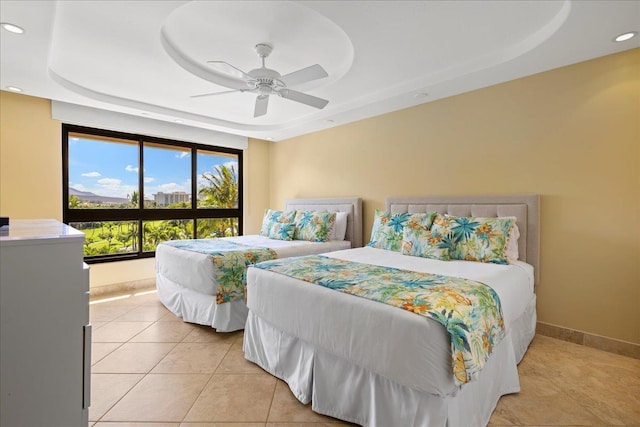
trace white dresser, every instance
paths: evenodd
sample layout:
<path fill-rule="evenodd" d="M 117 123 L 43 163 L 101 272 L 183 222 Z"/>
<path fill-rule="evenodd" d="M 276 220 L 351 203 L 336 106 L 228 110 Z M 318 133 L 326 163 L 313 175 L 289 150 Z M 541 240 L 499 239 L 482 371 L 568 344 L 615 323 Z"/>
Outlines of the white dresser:
<path fill-rule="evenodd" d="M 89 268 L 83 261 L 84 234 L 55 220 L 11 220 L 9 227 L 1 227 L 0 233 L 0 427 L 64 427 L 87 426 L 90 395 L 90 365 L 91 327 L 89 323 Z"/>

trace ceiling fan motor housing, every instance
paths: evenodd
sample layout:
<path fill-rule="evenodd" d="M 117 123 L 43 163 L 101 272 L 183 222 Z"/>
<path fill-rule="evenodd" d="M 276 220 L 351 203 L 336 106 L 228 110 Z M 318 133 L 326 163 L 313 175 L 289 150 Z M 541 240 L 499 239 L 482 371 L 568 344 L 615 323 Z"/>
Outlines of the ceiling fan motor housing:
<path fill-rule="evenodd" d="M 277 71 L 266 68 L 260 68 L 249 71 L 247 74 L 253 78 L 252 81 L 248 81 L 247 83 L 250 87 L 259 89 L 260 94 L 266 94 L 277 91 L 285 86 L 283 82 L 278 79 L 282 76 Z"/>

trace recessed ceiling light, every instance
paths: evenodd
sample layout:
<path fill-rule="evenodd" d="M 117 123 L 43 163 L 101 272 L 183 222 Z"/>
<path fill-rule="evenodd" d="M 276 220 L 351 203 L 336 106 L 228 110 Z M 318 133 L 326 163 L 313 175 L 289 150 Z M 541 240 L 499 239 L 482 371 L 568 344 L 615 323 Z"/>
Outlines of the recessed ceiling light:
<path fill-rule="evenodd" d="M 614 41 L 617 42 L 621 42 L 626 41 L 636 36 L 638 33 L 634 31 L 635 32 L 629 32 L 621 34 L 614 38 Z"/>
<path fill-rule="evenodd" d="M 269 140 L 273 140 L 273 138 L 272 137 L 268 137 L 265 139 Z"/>
<path fill-rule="evenodd" d="M 332 119 L 327 119 L 326 122 L 329 123 L 334 123 L 334 120 Z"/>
<path fill-rule="evenodd" d="M 16 34 L 22 34 L 24 33 L 24 29 L 16 25 L 8 23 L 3 23 L 1 24 L 0 24 L 5 30 Z"/>
<path fill-rule="evenodd" d="M 174 120 L 175 123 L 183 123 L 183 121 L 178 119 Z"/>
<path fill-rule="evenodd" d="M 23 90 L 21 88 L 13 86 L 7 86 L 7 89 L 14 92 L 22 92 Z"/>
<path fill-rule="evenodd" d="M 428 96 L 428 93 L 426 92 L 419 92 L 414 94 L 414 98 L 424 98 Z"/>

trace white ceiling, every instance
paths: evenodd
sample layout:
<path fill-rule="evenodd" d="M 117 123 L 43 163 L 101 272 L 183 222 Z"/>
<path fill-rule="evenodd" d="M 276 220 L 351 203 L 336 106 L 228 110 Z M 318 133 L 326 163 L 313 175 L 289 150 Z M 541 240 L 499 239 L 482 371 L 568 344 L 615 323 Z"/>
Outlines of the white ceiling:
<path fill-rule="evenodd" d="M 513 1 L 98 1 L 23 1 L 1 0 L 0 19 L 26 29 L 20 36 L 0 29 L 0 89 L 17 85 L 25 94 L 171 122 L 181 120 L 184 125 L 276 141 L 427 102 L 566 65 L 640 46 L 640 37 L 616 44 L 612 39 L 623 32 L 640 30 L 640 1 L 593 0 Z M 205 62 L 209 60 L 223 60 L 246 72 L 261 65 L 253 46 L 264 41 L 275 47 L 265 64 L 283 75 L 317 63 L 328 72 L 328 77 L 292 87 L 300 91 L 329 100 L 329 105 L 320 110 L 272 95 L 266 116 L 253 118 L 255 94 L 239 92 L 193 99 L 192 95 L 229 90 L 227 78 Z"/>

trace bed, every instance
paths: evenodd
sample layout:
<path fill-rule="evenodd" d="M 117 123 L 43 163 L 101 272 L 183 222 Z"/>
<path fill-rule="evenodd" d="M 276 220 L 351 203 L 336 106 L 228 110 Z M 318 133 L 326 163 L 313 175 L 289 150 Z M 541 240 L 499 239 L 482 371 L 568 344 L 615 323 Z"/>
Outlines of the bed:
<path fill-rule="evenodd" d="M 259 248 L 251 254 L 258 262 L 267 250 L 272 256 L 279 258 L 320 253 L 349 248 L 362 246 L 362 215 L 361 200 L 357 198 L 326 199 L 290 199 L 285 202 L 284 211 L 315 211 L 346 212 L 346 229 L 344 240 L 331 240 L 324 242 L 317 242 L 298 240 L 289 241 L 272 239 L 259 235 L 251 235 L 214 239 L 199 239 L 188 241 L 173 241 L 159 244 L 156 250 L 156 285 L 159 299 L 170 311 L 187 322 L 211 326 L 219 332 L 230 332 L 244 328 L 247 312 L 244 296 L 231 301 L 221 300 L 219 289 L 222 285 L 216 280 L 219 270 L 215 268 L 209 251 L 212 244 L 226 246 L 228 250 L 237 247 L 239 252 L 244 248 Z M 247 269 L 243 265 L 242 274 Z"/>
<path fill-rule="evenodd" d="M 279 273 L 274 262 L 261 263 L 247 270 L 248 313 L 243 346 L 246 359 L 286 382 L 297 399 L 306 404 L 310 402 L 316 412 L 365 426 L 478 426 L 487 424 L 501 395 L 519 392 L 517 367 L 535 334 L 536 314 L 535 285 L 539 278 L 539 195 L 505 195 L 500 196 L 447 196 L 412 198 L 389 198 L 386 202 L 386 211 L 416 213 L 435 212 L 463 217 L 515 217 L 520 234 L 517 246 L 520 260 L 504 265 L 466 261 L 443 261 L 404 255 L 398 252 L 369 247 L 333 252 L 323 257 L 335 264 L 356 262 L 398 269 L 471 279 L 489 285 L 501 299 L 505 335 L 496 343 L 484 364 L 474 375 L 473 380 L 461 383 L 452 370 L 452 339 L 441 324 L 406 310 L 340 292 Z M 292 265 L 303 260 L 294 258 L 282 261 Z"/>

